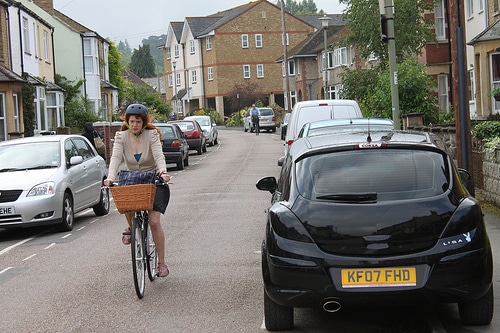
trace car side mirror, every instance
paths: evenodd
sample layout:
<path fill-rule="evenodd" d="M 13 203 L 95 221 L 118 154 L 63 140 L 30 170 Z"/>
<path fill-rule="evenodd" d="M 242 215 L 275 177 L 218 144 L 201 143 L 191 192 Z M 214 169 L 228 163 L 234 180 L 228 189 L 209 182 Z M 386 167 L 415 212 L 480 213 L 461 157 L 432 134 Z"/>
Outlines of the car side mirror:
<path fill-rule="evenodd" d="M 257 183 L 256 185 L 257 189 L 265 191 L 269 191 L 272 194 L 276 191 L 277 187 L 277 181 L 275 177 L 271 176 L 267 177 L 265 177 L 260 179 Z"/>
<path fill-rule="evenodd" d="M 282 166 L 284 162 L 285 158 L 285 156 L 281 156 L 278 160 L 278 166 Z"/>
<path fill-rule="evenodd" d="M 472 178 L 470 173 L 466 170 L 462 168 L 458 168 L 458 173 L 461 181 L 464 186 L 468 189 L 469 189 L 471 178 Z"/>

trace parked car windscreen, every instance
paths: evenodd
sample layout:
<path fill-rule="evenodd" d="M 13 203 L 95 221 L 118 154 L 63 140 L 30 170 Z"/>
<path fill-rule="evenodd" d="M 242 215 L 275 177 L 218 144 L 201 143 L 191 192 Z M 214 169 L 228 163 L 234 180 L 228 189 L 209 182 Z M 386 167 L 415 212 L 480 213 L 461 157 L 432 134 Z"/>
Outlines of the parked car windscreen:
<path fill-rule="evenodd" d="M 385 201 L 392 200 L 401 200 L 430 197 L 442 194 L 449 188 L 449 168 L 444 155 L 437 152 L 422 150 L 394 149 L 374 149 L 372 150 L 357 150 L 314 155 L 303 159 L 296 163 L 296 171 L 297 187 L 300 194 L 309 200 L 336 200 L 345 201 L 352 199 Z"/>
<path fill-rule="evenodd" d="M 58 167 L 60 164 L 60 157 L 59 144 L 58 140 L 53 142 L 42 142 L 26 144 L 6 145 L 0 147 L 0 171 L 6 171 L 18 169 L 49 168 L 52 167 Z"/>

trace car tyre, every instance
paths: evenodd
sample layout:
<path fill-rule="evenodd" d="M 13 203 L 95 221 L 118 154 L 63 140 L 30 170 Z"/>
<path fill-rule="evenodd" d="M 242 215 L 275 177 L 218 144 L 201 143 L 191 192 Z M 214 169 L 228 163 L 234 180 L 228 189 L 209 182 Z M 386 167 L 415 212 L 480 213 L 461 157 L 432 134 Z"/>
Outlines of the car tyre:
<path fill-rule="evenodd" d="M 100 200 L 98 204 L 92 207 L 95 215 L 98 216 L 103 216 L 109 213 L 110 205 L 109 192 L 109 188 L 105 187 L 102 187 L 100 193 Z"/>
<path fill-rule="evenodd" d="M 73 230 L 74 214 L 74 212 L 73 201 L 70 195 L 66 192 L 64 195 L 63 199 L 62 212 L 62 220 L 60 224 L 56 225 L 56 230 L 61 232 Z"/>
<path fill-rule="evenodd" d="M 276 132 L 276 127 L 273 127 L 271 130 L 272 133 Z"/>
<path fill-rule="evenodd" d="M 264 303 L 265 325 L 267 330 L 271 331 L 275 331 L 292 330 L 294 325 L 293 320 L 293 307 L 288 307 L 282 306 L 272 301 L 264 290 Z"/>
<path fill-rule="evenodd" d="M 197 154 L 200 155 L 202 154 L 202 146 L 200 145 L 201 146 L 197 148 Z"/>
<path fill-rule="evenodd" d="M 218 137 L 215 137 L 214 141 L 214 145 L 217 145 L 218 143 Z"/>
<path fill-rule="evenodd" d="M 494 308 L 494 303 L 493 286 L 490 286 L 489 290 L 483 296 L 476 300 L 466 302 L 462 302 L 458 303 L 460 317 L 462 324 L 467 325 L 486 325 L 490 324 L 493 316 Z"/>
<path fill-rule="evenodd" d="M 202 149 L 203 153 L 206 153 L 207 151 L 207 146 L 206 141 L 203 145 Z"/>
<path fill-rule="evenodd" d="M 184 162 L 182 158 L 182 156 L 176 163 L 177 170 L 183 170 L 184 168 Z"/>
<path fill-rule="evenodd" d="M 186 156 L 183 162 L 184 163 L 184 167 L 190 166 L 189 165 L 189 154 L 186 154 Z"/>

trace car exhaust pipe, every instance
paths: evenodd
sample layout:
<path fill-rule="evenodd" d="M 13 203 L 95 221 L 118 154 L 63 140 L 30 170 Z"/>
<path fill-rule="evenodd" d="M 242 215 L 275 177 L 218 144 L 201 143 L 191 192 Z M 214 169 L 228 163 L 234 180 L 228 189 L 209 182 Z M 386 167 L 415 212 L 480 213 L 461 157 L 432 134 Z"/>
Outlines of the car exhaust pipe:
<path fill-rule="evenodd" d="M 327 312 L 333 313 L 339 311 L 341 308 L 341 304 L 339 300 L 337 299 L 328 299 L 323 302 L 323 309 Z"/>

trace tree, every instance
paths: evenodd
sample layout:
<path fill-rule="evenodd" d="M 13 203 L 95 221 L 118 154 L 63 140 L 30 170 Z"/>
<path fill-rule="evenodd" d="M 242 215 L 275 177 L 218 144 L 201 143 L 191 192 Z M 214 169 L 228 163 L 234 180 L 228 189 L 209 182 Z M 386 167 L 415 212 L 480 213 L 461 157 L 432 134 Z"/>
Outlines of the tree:
<path fill-rule="evenodd" d="M 318 14 L 324 14 L 324 12 L 322 9 L 319 13 L 315 3 L 314 0 L 303 0 L 299 2 L 292 0 L 286 0 L 285 3 L 285 10 L 290 13 L 294 15 Z M 282 1 L 278 1 L 277 6 L 281 7 L 280 2 Z"/>
<path fill-rule="evenodd" d="M 150 45 L 150 52 L 153 58 L 155 66 L 157 72 L 163 73 L 164 64 L 163 57 L 163 48 L 159 48 L 159 46 L 164 44 L 166 40 L 166 35 L 164 34 L 160 36 L 150 36 L 146 39 L 143 39 L 142 42 L 143 45 Z"/>
<path fill-rule="evenodd" d="M 229 102 L 230 106 L 232 110 L 239 110 L 245 106 L 249 106 L 254 103 L 262 99 L 262 95 L 257 92 L 260 91 L 258 84 L 254 83 L 238 83 L 234 85 L 232 90 L 227 94 L 227 98 Z"/>
<path fill-rule="evenodd" d="M 353 99 L 358 101 L 365 117 L 379 117 L 392 119 L 392 109 L 390 77 L 389 71 L 376 67 L 376 68 L 364 70 L 347 70 L 340 75 L 343 82 L 343 87 L 341 93 L 342 98 Z M 435 94 L 436 85 L 432 78 L 427 74 L 425 66 L 418 63 L 415 58 L 409 58 L 398 65 L 398 78 L 400 109 L 401 115 L 412 113 L 422 113 L 424 124 L 436 123 L 439 118 L 437 107 L 437 98 Z"/>
<path fill-rule="evenodd" d="M 55 79 L 55 83 L 59 86 L 64 89 L 65 109 L 65 125 L 77 131 L 81 131 L 85 122 L 94 122 L 100 120 L 100 119 L 93 109 L 87 97 L 81 95 L 81 88 L 83 84 L 83 79 L 76 82 L 69 80 L 65 77 L 59 74 L 56 74 Z"/>
<path fill-rule="evenodd" d="M 170 104 L 165 103 L 163 99 L 161 98 L 161 94 L 156 91 L 146 84 L 142 85 L 136 85 L 132 84 L 124 91 L 123 98 L 123 105 L 128 105 L 132 103 L 140 103 L 144 105 L 148 108 L 150 114 L 154 115 L 156 120 L 160 122 L 164 122 L 169 120 L 169 116 L 172 110 Z"/>
<path fill-rule="evenodd" d="M 109 64 L 109 82 L 118 87 L 119 101 L 119 105 L 125 88 L 125 81 L 122 76 L 122 70 L 123 64 L 122 66 L 121 59 L 122 55 L 116 46 L 112 41 L 109 48 L 108 62 Z"/>
<path fill-rule="evenodd" d="M 155 67 L 153 59 L 150 52 L 150 45 L 141 45 L 138 49 L 134 49 L 131 60 L 130 66 L 130 70 L 140 77 L 142 78 L 155 77 Z"/>
<path fill-rule="evenodd" d="M 347 25 L 350 31 L 343 42 L 344 45 L 355 45 L 360 57 L 365 59 L 371 56 L 375 56 L 384 66 L 388 60 L 387 45 L 381 41 L 381 30 L 379 0 L 339 0 L 340 3 L 346 5 L 344 15 L 347 21 Z M 433 1 L 423 0 L 394 0 L 394 5 L 395 11 L 394 20 L 396 44 L 396 58 L 401 61 L 410 56 L 414 56 L 421 53 L 421 51 L 426 44 L 431 41 L 435 41 L 435 36 L 432 34 L 430 29 L 433 22 L 424 15 L 426 10 L 433 10 Z"/>

